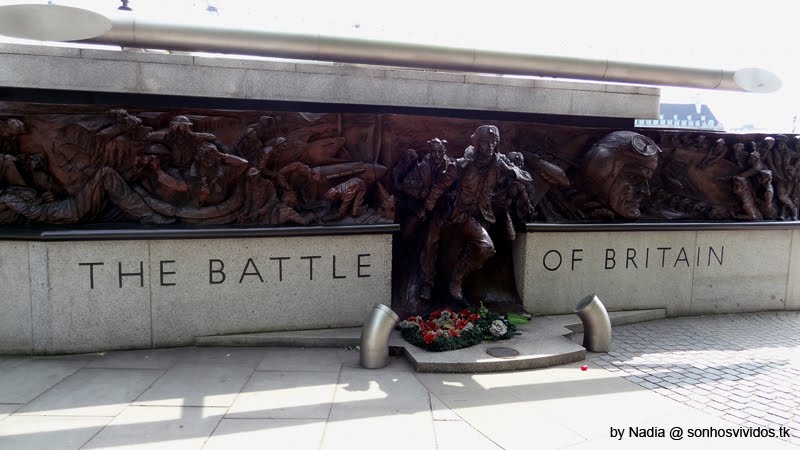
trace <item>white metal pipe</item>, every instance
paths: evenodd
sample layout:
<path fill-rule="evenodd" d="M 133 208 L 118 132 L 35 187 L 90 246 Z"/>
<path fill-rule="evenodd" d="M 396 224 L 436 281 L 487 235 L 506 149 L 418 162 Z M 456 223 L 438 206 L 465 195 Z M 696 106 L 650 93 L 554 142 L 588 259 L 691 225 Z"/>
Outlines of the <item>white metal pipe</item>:
<path fill-rule="evenodd" d="M 576 306 L 574 311 L 583 323 L 583 334 L 584 332 L 583 346 L 593 352 L 608 352 L 611 338 L 612 330 L 609 316 L 605 307 L 600 299 L 594 294 L 590 294 L 580 300 Z"/>
<path fill-rule="evenodd" d="M 373 308 L 363 323 L 360 342 L 360 365 L 365 368 L 370 369 L 376 369 L 384 367 L 388 364 L 389 350 L 389 342 L 392 331 L 400 318 L 388 306 L 378 303 Z"/>
<path fill-rule="evenodd" d="M 273 31 L 207 22 L 174 21 L 128 14 L 118 14 L 111 17 L 112 27 L 107 33 L 81 42 L 131 47 L 186 51 L 227 53 L 308 60 L 486 73 L 550 77 L 585 80 L 755 92 L 771 92 L 778 89 L 781 83 L 777 76 L 763 69 L 751 68 L 736 70 L 698 68 L 536 54 L 366 39 Z"/>

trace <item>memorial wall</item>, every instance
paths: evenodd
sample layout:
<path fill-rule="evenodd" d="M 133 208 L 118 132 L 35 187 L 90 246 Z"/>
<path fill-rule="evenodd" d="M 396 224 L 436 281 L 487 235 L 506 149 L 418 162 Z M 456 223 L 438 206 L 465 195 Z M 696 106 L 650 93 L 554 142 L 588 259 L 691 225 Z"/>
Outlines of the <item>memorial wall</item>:
<path fill-rule="evenodd" d="M 613 310 L 664 308 L 670 316 L 797 307 L 792 274 L 798 270 L 789 223 L 797 219 L 800 154 L 795 136 L 710 134 L 659 130 L 622 130 L 529 123 L 392 114 L 307 113 L 274 111 L 148 110 L 72 105 L 3 104 L 0 214 L 5 238 L 2 264 L 7 308 L 4 344 L 9 351 L 31 345 L 35 351 L 77 351 L 191 344 L 197 336 L 260 331 L 357 326 L 372 302 L 384 302 L 405 315 L 445 305 L 487 304 L 539 314 L 569 313 L 575 300 L 593 291 Z M 750 229 L 703 231 L 708 224 L 763 223 L 788 224 L 781 230 Z M 585 224 L 583 231 L 536 230 L 537 225 Z M 671 230 L 641 231 L 641 225 L 671 224 Z M 602 231 L 614 223 L 628 231 Z"/>
<path fill-rule="evenodd" d="M 314 103 L 306 113 L 297 101 L 266 110 L 207 98 L 201 107 L 186 99 L 149 101 L 100 95 L 91 102 L 42 102 L 12 89 L 0 106 L 0 300 L 0 352 L 45 353 L 189 345 L 198 337 L 223 334 L 359 326 L 374 303 L 388 304 L 401 316 L 429 311 L 442 306 L 486 305 L 499 310 L 526 310 L 533 314 L 568 314 L 580 298 L 595 292 L 611 310 L 664 308 L 668 316 L 800 308 L 800 239 L 797 223 L 800 204 L 800 144 L 796 135 L 742 134 L 632 128 L 632 121 L 558 114 L 531 115 L 387 106 L 383 108 Z M 586 91 L 565 92 L 573 102 Z"/>

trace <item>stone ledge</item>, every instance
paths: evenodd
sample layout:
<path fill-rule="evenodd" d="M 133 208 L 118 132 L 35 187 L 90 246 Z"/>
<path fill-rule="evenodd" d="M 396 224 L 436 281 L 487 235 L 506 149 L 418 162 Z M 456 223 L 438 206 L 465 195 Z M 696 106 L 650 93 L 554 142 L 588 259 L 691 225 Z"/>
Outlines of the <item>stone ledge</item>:
<path fill-rule="evenodd" d="M 258 333 L 210 336 L 203 336 L 195 338 L 195 346 L 201 346 L 225 347 L 232 346 L 293 347 L 354 347 L 360 344 L 361 327 L 328 329 Z"/>
<path fill-rule="evenodd" d="M 569 339 L 572 333 L 582 331 L 582 324 L 575 314 L 537 317 L 527 324 L 517 327 L 522 334 L 508 341 L 486 342 L 469 348 L 446 352 L 428 352 L 406 342 L 396 330 L 390 340 L 390 352 L 404 354 L 417 372 L 474 373 L 537 369 L 571 363 L 585 359 L 586 349 Z M 195 345 L 204 346 L 331 347 L 354 347 L 360 344 L 361 327 L 345 328 L 210 336 L 203 336 L 195 338 Z M 609 313 L 614 326 L 665 318 L 665 309 L 626 311 Z M 493 358 L 485 352 L 491 347 L 508 347 L 517 350 L 521 355 L 508 359 Z"/>
<path fill-rule="evenodd" d="M 429 352 L 407 343 L 397 331 L 393 331 L 390 343 L 391 353 L 402 353 L 418 372 L 471 373 L 534 369 L 565 364 L 585 359 L 586 349 L 563 336 L 570 334 L 569 330 L 546 318 L 536 318 L 528 324 L 518 327 L 522 334 L 511 340 L 495 342 L 485 342 L 469 348 L 446 352 Z M 338 329 L 244 334 L 221 336 L 203 336 L 195 339 L 195 346 L 264 346 L 287 347 L 354 347 L 360 344 L 361 328 L 342 328 Z M 486 352 L 487 348 L 500 346 L 515 348 L 521 355 L 510 359 L 500 359 L 489 356 Z"/>
<path fill-rule="evenodd" d="M 777 230 L 790 229 L 800 229 L 800 221 L 776 221 L 772 222 L 761 221 L 757 222 L 657 222 L 645 223 L 641 222 L 621 223 L 526 223 L 526 232 L 579 232 L 612 231 L 684 231 L 707 230 L 736 230 L 769 229 Z"/>
<path fill-rule="evenodd" d="M 656 309 L 625 311 L 621 311 L 609 312 L 609 317 L 613 330 L 613 327 L 666 318 L 666 310 L 662 308 Z M 545 317 L 570 330 L 574 333 L 584 333 L 583 324 L 577 316 L 573 314 L 546 316 Z"/>
<path fill-rule="evenodd" d="M 517 327 L 522 334 L 510 340 L 491 342 L 484 342 L 475 346 L 459 350 L 446 352 L 429 352 L 402 341 L 406 357 L 417 372 L 471 373 L 536 369 L 561 365 L 585 359 L 586 349 L 565 337 L 571 331 L 544 317 L 538 317 L 523 325 Z M 491 347 L 506 347 L 518 351 L 519 355 L 508 359 L 491 357 L 486 351 Z"/>

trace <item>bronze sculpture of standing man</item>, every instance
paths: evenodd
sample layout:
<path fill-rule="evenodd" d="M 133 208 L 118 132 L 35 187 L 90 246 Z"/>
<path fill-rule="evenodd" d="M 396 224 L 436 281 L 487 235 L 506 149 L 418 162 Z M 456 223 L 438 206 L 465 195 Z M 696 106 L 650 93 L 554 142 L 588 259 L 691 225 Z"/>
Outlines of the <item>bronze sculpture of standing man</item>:
<path fill-rule="evenodd" d="M 424 209 L 419 212 L 420 216 L 433 212 L 421 260 L 421 278 L 420 299 L 430 300 L 430 288 L 433 282 L 441 232 L 445 229 L 463 236 L 465 243 L 452 270 L 449 286 L 449 292 L 454 301 L 463 302 L 463 283 L 466 276 L 479 268 L 497 252 L 487 230 L 496 221 L 492 204 L 492 194 L 500 177 L 507 174 L 525 181 L 531 181 L 530 175 L 514 166 L 505 156 L 496 153 L 500 137 L 498 127 L 491 125 L 482 125 L 471 136 L 472 145 L 465 150 L 464 156 L 456 161 L 455 170 L 449 171 L 433 185 L 425 201 Z M 445 195 L 447 202 L 438 202 Z"/>

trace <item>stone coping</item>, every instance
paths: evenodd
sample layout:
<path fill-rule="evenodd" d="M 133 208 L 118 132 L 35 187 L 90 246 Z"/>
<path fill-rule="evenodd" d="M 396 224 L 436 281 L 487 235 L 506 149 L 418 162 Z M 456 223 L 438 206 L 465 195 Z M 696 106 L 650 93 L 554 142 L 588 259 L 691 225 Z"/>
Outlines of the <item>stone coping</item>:
<path fill-rule="evenodd" d="M 167 239 L 274 237 L 369 234 L 394 233 L 399 230 L 399 224 L 381 224 L 377 225 L 359 225 L 292 227 L 150 227 L 145 226 L 134 228 L 125 226 L 115 227 L 56 228 L 52 226 L 10 226 L 0 227 L 0 240 L 59 241 Z M 676 223 L 532 223 L 526 224 L 526 232 L 569 232 L 606 231 L 678 231 L 699 230 L 800 229 L 800 221 L 780 222 L 698 222 Z"/>
<path fill-rule="evenodd" d="M 120 50 L 105 48 L 83 48 L 35 45 L 14 43 L 0 43 L 0 54 L 13 54 L 68 58 L 81 58 L 87 60 L 140 62 L 144 63 L 259 70 L 275 72 L 289 72 L 359 76 L 375 78 L 389 78 L 477 84 L 543 88 L 564 90 L 606 92 L 656 96 L 660 95 L 660 88 L 651 86 L 605 82 L 555 79 L 547 77 L 504 75 L 441 70 L 408 68 L 396 66 L 383 66 L 363 64 L 347 64 L 305 60 L 297 60 L 239 55 L 203 53 L 195 55 L 189 52 L 145 51 L 140 49 Z"/>
<path fill-rule="evenodd" d="M 0 90 L 7 88 L 118 93 L 241 100 L 259 100 L 316 104 L 372 106 L 390 110 L 401 108 L 430 108 L 457 111 L 496 112 L 627 119 L 632 124 L 634 118 L 654 118 L 658 116 L 659 88 L 624 84 L 566 81 L 556 79 L 461 73 L 358 65 L 266 60 L 241 57 L 205 56 L 59 47 L 0 43 Z M 40 96 L 25 101 L 43 101 Z"/>
<path fill-rule="evenodd" d="M 526 232 L 570 232 L 613 231 L 682 231 L 705 230 L 742 230 L 767 229 L 776 230 L 800 228 L 800 221 L 762 221 L 758 222 L 681 222 L 677 223 L 669 222 L 648 222 L 612 223 L 526 223 Z"/>
<path fill-rule="evenodd" d="M 313 236 L 371 234 L 393 233 L 399 230 L 399 225 L 395 224 L 373 225 L 312 226 L 308 227 L 179 227 L 142 227 L 138 228 L 122 227 L 59 229 L 52 227 L 0 227 L 0 240 L 52 241 L 133 240 L 176 239 L 215 239 L 238 238 Z"/>

